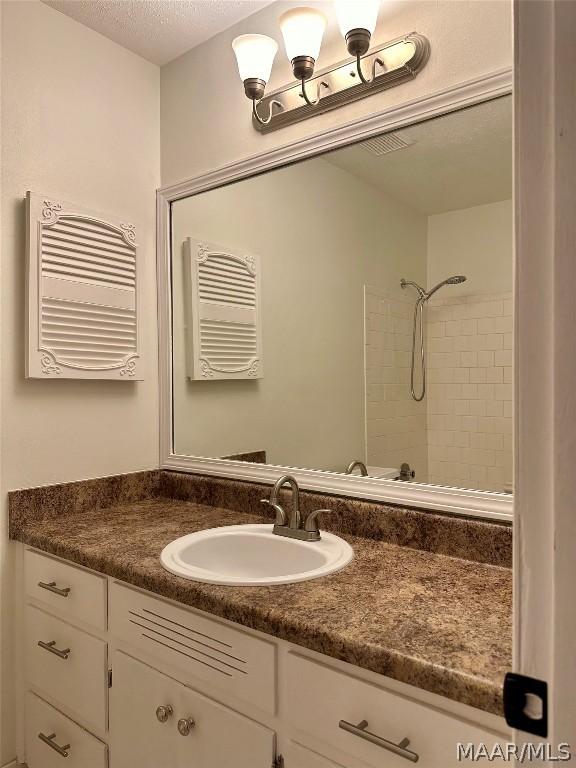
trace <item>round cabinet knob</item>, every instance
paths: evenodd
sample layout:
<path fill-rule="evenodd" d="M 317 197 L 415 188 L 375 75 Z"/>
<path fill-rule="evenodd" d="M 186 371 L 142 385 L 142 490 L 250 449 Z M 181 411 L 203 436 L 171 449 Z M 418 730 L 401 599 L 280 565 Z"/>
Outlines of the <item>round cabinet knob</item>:
<path fill-rule="evenodd" d="M 156 710 L 156 716 L 158 721 L 162 723 L 166 723 L 171 715 L 173 714 L 173 710 L 172 706 L 168 705 L 160 705 Z"/>
<path fill-rule="evenodd" d="M 183 736 L 186 736 L 190 734 L 191 730 L 195 727 L 195 723 L 194 719 L 190 718 L 183 718 L 179 720 L 177 725 L 179 733 Z"/>

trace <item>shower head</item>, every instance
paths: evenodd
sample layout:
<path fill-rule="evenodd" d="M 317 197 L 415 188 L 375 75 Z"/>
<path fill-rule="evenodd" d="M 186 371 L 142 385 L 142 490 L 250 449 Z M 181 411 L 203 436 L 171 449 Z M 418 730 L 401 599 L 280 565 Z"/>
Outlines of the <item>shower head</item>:
<path fill-rule="evenodd" d="M 466 276 L 460 275 L 456 275 L 448 278 L 442 281 L 434 287 L 428 291 L 425 297 L 425 302 L 437 291 L 441 288 L 446 285 L 453 285 L 460 284 L 466 281 Z"/>
<path fill-rule="evenodd" d="M 403 278 L 400 283 L 401 287 L 404 288 L 411 286 L 417 290 L 419 294 L 419 301 L 425 302 L 437 291 L 445 285 L 454 285 L 462 283 L 466 281 L 466 276 L 460 275 L 455 275 L 444 280 L 439 283 L 429 291 L 427 292 L 418 284 L 413 281 L 408 281 Z"/>

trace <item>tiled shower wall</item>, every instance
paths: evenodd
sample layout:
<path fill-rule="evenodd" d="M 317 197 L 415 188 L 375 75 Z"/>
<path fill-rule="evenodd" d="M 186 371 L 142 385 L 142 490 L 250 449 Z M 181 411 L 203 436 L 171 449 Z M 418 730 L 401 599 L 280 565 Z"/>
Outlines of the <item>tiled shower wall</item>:
<path fill-rule="evenodd" d="M 513 320 L 511 293 L 497 293 L 432 299 L 428 311 L 426 328 L 428 343 L 428 374 L 427 417 L 429 482 L 502 491 L 512 483 L 512 342 Z"/>
<path fill-rule="evenodd" d="M 420 479 L 426 478 L 428 469 L 426 402 L 415 403 L 410 394 L 410 367 L 411 363 L 413 302 L 407 299 L 394 298 L 379 290 L 367 286 L 365 290 L 366 356 L 366 385 L 367 453 L 368 463 L 373 466 L 398 468 L 406 461 L 416 468 Z"/>
<path fill-rule="evenodd" d="M 512 480 L 512 298 L 510 293 L 471 295 L 433 299 L 427 309 L 426 320 L 428 383 L 427 395 L 421 403 L 414 402 L 410 394 L 410 363 L 411 359 L 413 300 L 392 297 L 381 291 L 366 287 L 367 458 L 370 465 L 397 467 L 406 460 L 417 472 L 416 479 L 425 482 L 503 491 Z"/>

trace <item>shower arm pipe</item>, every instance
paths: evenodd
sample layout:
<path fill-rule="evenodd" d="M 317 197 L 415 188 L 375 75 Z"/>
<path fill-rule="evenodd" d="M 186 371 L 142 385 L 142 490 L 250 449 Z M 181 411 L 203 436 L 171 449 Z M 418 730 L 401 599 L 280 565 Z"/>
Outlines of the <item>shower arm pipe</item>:
<path fill-rule="evenodd" d="M 402 279 L 400 284 L 403 289 L 408 286 L 412 286 L 418 291 L 419 295 L 419 299 L 426 299 L 426 293 L 422 287 L 413 281 L 409 281 Z"/>

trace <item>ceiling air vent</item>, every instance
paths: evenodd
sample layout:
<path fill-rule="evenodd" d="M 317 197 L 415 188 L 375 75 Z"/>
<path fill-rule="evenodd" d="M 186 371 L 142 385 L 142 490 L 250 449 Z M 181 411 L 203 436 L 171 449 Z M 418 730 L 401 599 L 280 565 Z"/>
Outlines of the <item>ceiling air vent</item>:
<path fill-rule="evenodd" d="M 405 137 L 402 137 L 395 133 L 389 133 L 384 135 L 375 137 L 361 143 L 361 147 L 375 156 L 382 156 L 388 153 L 411 146 L 415 142 Z"/>

